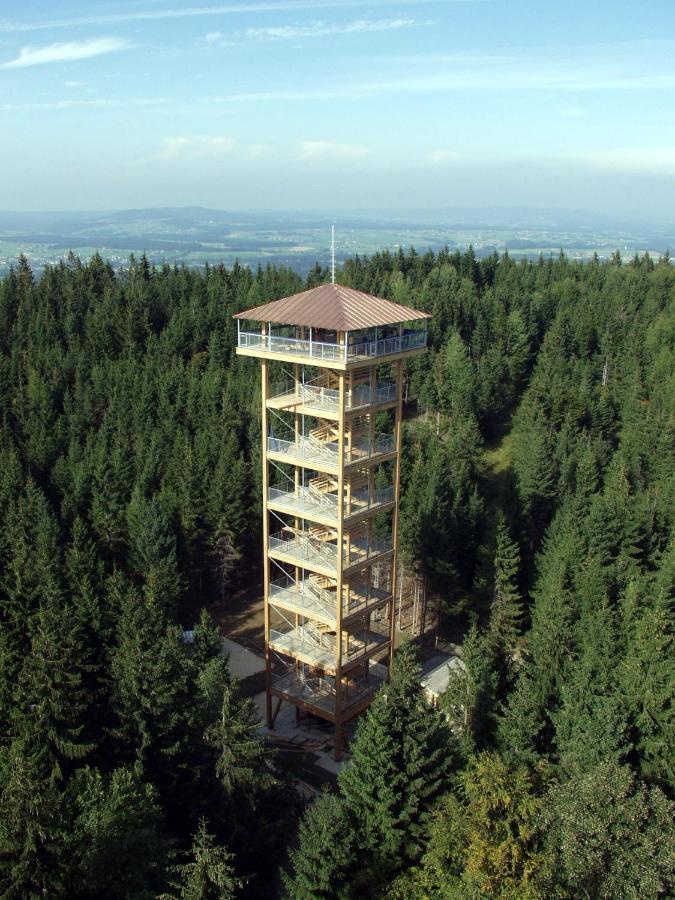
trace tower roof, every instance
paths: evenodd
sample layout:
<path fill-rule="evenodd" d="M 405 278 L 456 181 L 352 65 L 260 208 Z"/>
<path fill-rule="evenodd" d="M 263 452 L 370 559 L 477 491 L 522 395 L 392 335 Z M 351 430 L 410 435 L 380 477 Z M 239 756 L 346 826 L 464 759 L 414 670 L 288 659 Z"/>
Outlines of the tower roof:
<path fill-rule="evenodd" d="M 339 331 L 352 331 L 371 327 L 388 325 L 408 321 L 430 318 L 429 314 L 351 288 L 329 283 L 236 314 L 234 318 L 281 324 L 296 325 Z"/>

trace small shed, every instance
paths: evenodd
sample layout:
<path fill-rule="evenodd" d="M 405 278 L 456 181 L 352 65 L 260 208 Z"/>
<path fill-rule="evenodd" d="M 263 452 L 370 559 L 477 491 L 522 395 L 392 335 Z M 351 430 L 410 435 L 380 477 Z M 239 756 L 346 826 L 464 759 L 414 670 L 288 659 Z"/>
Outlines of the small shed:
<path fill-rule="evenodd" d="M 421 682 L 427 701 L 432 705 L 436 705 L 440 697 L 448 687 L 451 671 L 465 671 L 465 663 L 456 655 L 436 654 L 421 665 L 422 677 Z"/>

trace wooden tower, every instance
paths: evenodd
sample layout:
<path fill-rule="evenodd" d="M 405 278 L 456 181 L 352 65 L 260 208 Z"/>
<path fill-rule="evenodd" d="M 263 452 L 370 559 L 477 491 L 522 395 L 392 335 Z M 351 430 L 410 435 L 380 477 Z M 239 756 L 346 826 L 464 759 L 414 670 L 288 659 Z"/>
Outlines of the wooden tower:
<path fill-rule="evenodd" d="M 404 360 L 426 352 L 426 313 L 330 283 L 238 314 L 238 354 L 260 358 L 262 366 L 262 457 L 265 644 L 268 726 L 272 728 L 282 701 L 334 723 L 336 758 L 341 754 L 344 723 L 363 710 L 388 674 L 393 652 L 401 435 Z"/>

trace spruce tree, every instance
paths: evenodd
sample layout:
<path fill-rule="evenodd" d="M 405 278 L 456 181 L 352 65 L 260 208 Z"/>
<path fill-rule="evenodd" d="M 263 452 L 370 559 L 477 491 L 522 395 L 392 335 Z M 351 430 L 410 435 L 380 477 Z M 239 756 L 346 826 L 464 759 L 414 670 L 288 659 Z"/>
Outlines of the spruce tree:
<path fill-rule="evenodd" d="M 54 597 L 42 605 L 37 615 L 34 635 L 18 681 L 10 731 L 20 743 L 24 754 L 28 755 L 35 771 L 48 781 L 61 786 L 77 761 L 87 756 L 95 748 L 85 738 L 90 699 L 83 681 L 81 663 L 84 649 L 78 634 L 71 629 L 73 616 L 71 610 L 64 606 L 60 597 Z"/>
<path fill-rule="evenodd" d="M 20 900 L 64 896 L 69 863 L 64 852 L 64 819 L 66 811 L 60 787 L 49 776 L 33 748 L 26 746 L 22 740 L 15 739 L 9 747 L 0 751 L 0 895 L 8 900 Z"/>
<path fill-rule="evenodd" d="M 672 702 L 673 685 L 675 681 L 675 664 L 673 650 L 673 617 L 669 609 L 673 593 L 671 575 L 667 571 L 675 559 L 675 551 L 665 555 L 655 577 L 647 577 L 631 584 L 622 598 L 621 606 L 626 629 L 626 651 L 617 668 L 619 683 L 617 687 L 624 698 L 634 741 L 639 769 L 644 779 L 661 784 L 664 790 L 675 784 L 675 713 Z"/>
<path fill-rule="evenodd" d="M 514 469 L 516 474 L 519 497 L 528 520 L 531 548 L 535 549 L 539 547 L 553 510 L 553 502 L 555 495 L 555 466 L 550 428 L 547 423 L 541 405 L 527 397 L 519 410 L 514 429 Z"/>
<path fill-rule="evenodd" d="M 194 774 L 191 763 L 193 743 L 197 737 L 194 726 L 199 721 L 196 697 L 197 690 L 191 679 L 192 671 L 180 627 L 170 624 L 162 607 L 151 599 L 142 598 L 132 589 L 122 589 L 117 632 L 117 643 L 111 661 L 113 707 L 118 718 L 117 741 L 123 752 L 122 760 L 132 764 L 137 775 L 157 787 L 164 802 L 177 812 L 194 789 Z"/>
<path fill-rule="evenodd" d="M 168 517 L 157 497 L 147 500 L 135 489 L 128 509 L 127 516 L 130 548 L 129 563 L 131 570 L 145 587 L 146 592 L 171 615 L 174 610 L 180 593 L 181 581 L 176 558 L 176 539 Z"/>
<path fill-rule="evenodd" d="M 69 886 L 75 896 L 91 897 L 102 896 L 113 898 L 142 897 L 155 895 L 166 887 L 166 872 L 170 854 L 170 841 L 164 831 L 163 818 L 156 791 L 151 785 L 143 784 L 129 769 L 116 769 L 108 776 L 95 769 L 85 768 L 78 771 L 68 787 L 66 798 L 68 805 L 66 846 L 70 854 Z"/>
<path fill-rule="evenodd" d="M 658 897 L 668 893 L 675 882 L 675 830 L 673 826 L 674 806 L 658 788 L 647 789 L 626 767 L 608 759 L 590 770 L 571 779 L 552 789 L 543 806 L 547 846 L 554 859 L 554 886 L 561 886 L 569 896 L 598 899 Z"/>
<path fill-rule="evenodd" d="M 233 855 L 208 832 L 206 820 L 201 819 L 192 844 L 189 861 L 178 866 L 177 871 L 180 880 L 175 886 L 180 900 L 229 900 L 237 895 L 244 882 L 241 878 L 236 877 L 233 865 Z"/>
<path fill-rule="evenodd" d="M 484 749 L 491 742 L 498 705 L 497 697 L 498 677 L 492 643 L 488 635 L 473 626 L 466 635 L 462 647 L 461 656 L 450 669 L 448 685 L 441 699 L 441 706 L 449 721 L 463 759 L 465 760 L 478 749 Z"/>
<path fill-rule="evenodd" d="M 555 742 L 559 756 L 559 764 L 567 777 L 582 774 L 590 770 L 603 760 L 609 758 L 619 761 L 625 757 L 630 749 L 627 732 L 627 720 L 624 698 L 620 695 L 617 667 L 619 662 L 612 611 L 605 604 L 581 619 L 579 625 L 578 649 L 575 660 L 571 662 L 568 674 L 561 688 L 561 707 L 552 714 L 555 727 Z"/>
<path fill-rule="evenodd" d="M 0 697 L 7 705 L 4 709 L 0 708 L 0 716 L 6 714 L 12 702 L 10 698 L 18 679 L 24 657 L 28 651 L 40 605 L 61 597 L 62 587 L 61 560 L 57 526 L 43 493 L 33 481 L 29 480 L 22 494 L 6 513 L 7 518 L 2 540 L 6 562 L 0 573 L 0 590 L 3 600 L 0 612 L 3 635 L 2 641 L 4 698 Z"/>
<path fill-rule="evenodd" d="M 353 884 L 356 876 L 357 856 L 357 830 L 343 799 L 327 793 L 316 798 L 307 808 L 300 822 L 297 848 L 290 850 L 291 874 L 282 872 L 286 896 L 291 900 L 305 900 L 310 897 L 319 900 L 348 900 L 359 896 Z"/>
<path fill-rule="evenodd" d="M 268 765 L 263 742 L 258 733 L 259 724 L 252 701 L 248 698 L 239 698 L 237 685 L 229 681 L 224 687 L 220 717 L 207 732 L 207 740 L 213 744 L 217 751 L 216 772 L 228 798 L 236 798 L 240 801 L 246 798 L 253 802 L 258 791 L 272 786 L 274 779 Z"/>
<path fill-rule="evenodd" d="M 358 727 L 352 749 L 352 761 L 340 773 L 340 789 L 358 830 L 358 844 L 364 853 L 363 863 L 365 879 L 373 885 L 380 884 L 406 862 L 418 858 L 423 848 L 425 827 L 431 807 L 446 786 L 453 761 L 450 732 L 442 715 L 425 702 L 420 682 L 420 673 L 413 644 L 402 645 L 396 654 L 391 681 L 381 688 Z"/>
<path fill-rule="evenodd" d="M 520 553 L 517 544 L 512 540 L 506 523 L 502 514 L 498 522 L 494 563 L 494 584 L 493 597 L 490 614 L 489 637 L 495 651 L 503 657 L 509 669 L 513 669 L 513 656 L 520 633 L 523 612 L 521 595 L 518 586 L 518 580 L 520 564 Z"/>

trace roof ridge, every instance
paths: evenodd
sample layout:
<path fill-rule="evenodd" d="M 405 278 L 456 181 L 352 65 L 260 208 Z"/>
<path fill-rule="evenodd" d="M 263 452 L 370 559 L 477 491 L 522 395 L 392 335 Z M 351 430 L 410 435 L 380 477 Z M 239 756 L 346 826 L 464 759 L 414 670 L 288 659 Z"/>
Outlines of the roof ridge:
<path fill-rule="evenodd" d="M 345 292 L 353 289 L 351 289 L 346 287 L 342 285 L 336 284 L 334 282 L 333 286 L 336 290 L 336 291 L 342 299 L 347 300 L 350 298 Z"/>
<path fill-rule="evenodd" d="M 248 318 L 282 324 L 311 326 L 346 331 L 358 330 L 379 325 L 394 324 L 411 319 L 429 319 L 429 314 L 411 308 L 391 300 L 379 297 L 354 288 L 332 282 L 328 282 L 275 301 L 235 314 L 235 318 L 242 319 Z"/>

